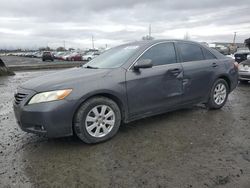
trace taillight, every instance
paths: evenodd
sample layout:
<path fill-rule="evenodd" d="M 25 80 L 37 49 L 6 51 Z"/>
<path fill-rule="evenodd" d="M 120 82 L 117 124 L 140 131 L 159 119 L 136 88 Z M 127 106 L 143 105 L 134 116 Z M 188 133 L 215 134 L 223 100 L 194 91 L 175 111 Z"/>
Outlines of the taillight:
<path fill-rule="evenodd" d="M 235 62 L 234 61 L 234 66 L 237 70 L 239 67 L 239 63 Z"/>

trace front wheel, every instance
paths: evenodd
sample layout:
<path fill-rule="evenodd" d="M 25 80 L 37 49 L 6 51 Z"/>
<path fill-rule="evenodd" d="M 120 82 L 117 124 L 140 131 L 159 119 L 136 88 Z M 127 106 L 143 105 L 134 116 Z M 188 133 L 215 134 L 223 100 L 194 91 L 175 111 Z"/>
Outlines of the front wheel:
<path fill-rule="evenodd" d="M 76 134 L 83 142 L 88 143 L 97 143 L 105 141 L 113 137 L 117 132 L 120 126 L 121 122 L 121 113 L 119 108 L 117 104 L 113 100 L 103 97 L 96 97 L 86 101 L 86 102 L 81 105 L 76 114 L 74 120 L 74 130 Z"/>
<path fill-rule="evenodd" d="M 205 105 L 210 109 L 218 109 L 222 108 L 225 104 L 227 100 L 229 92 L 229 88 L 227 82 L 223 79 L 219 79 L 217 80 L 216 80 L 210 92 L 209 100 L 207 104 Z"/>

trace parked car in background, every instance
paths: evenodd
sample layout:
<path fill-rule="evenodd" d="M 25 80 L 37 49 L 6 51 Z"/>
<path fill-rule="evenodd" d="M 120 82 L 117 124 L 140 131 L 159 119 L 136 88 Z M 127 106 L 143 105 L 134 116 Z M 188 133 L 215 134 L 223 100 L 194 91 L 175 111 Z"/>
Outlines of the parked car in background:
<path fill-rule="evenodd" d="M 221 53 L 221 54 L 226 55 L 230 55 L 230 51 L 229 47 L 221 45 L 217 45 L 217 46 L 212 49 L 214 49 Z"/>
<path fill-rule="evenodd" d="M 97 51 L 95 52 L 88 52 L 84 55 L 82 56 L 82 60 L 87 61 L 89 61 L 95 58 L 95 57 L 100 55 L 101 54 Z"/>
<path fill-rule="evenodd" d="M 63 60 L 62 56 L 63 57 L 67 52 L 57 52 L 54 54 L 54 58 L 58 60 Z"/>
<path fill-rule="evenodd" d="M 189 107 L 194 104 L 203 103 L 210 109 L 219 109 L 223 107 L 227 100 L 229 93 L 234 90 L 238 83 L 238 70 L 234 60 L 226 57 L 218 52 L 200 44 L 195 42 L 178 40 L 153 40 L 151 41 L 143 41 L 126 44 L 114 48 L 107 51 L 81 67 L 70 69 L 31 80 L 21 85 L 15 94 L 14 108 L 15 116 L 19 125 L 24 131 L 33 133 L 46 135 L 50 137 L 70 136 L 74 133 L 83 141 L 87 143 L 98 143 L 112 138 L 117 132 L 122 122 L 126 123 L 138 119 L 182 108 Z"/>
<path fill-rule="evenodd" d="M 247 48 L 238 48 L 235 54 L 234 53 L 235 61 L 237 61 L 239 63 L 243 61 L 247 60 L 247 56 L 250 55 L 250 50 Z"/>
<path fill-rule="evenodd" d="M 69 54 L 66 58 L 67 61 L 82 61 L 82 54 L 77 52 L 73 52 Z"/>
<path fill-rule="evenodd" d="M 228 57 L 232 59 L 235 59 L 233 54 L 229 54 L 231 55 L 226 55 L 226 57 Z"/>
<path fill-rule="evenodd" d="M 239 79 L 241 83 L 248 83 L 250 80 L 250 55 L 248 55 L 247 58 L 247 60 L 243 61 L 239 64 Z"/>
<path fill-rule="evenodd" d="M 44 51 L 46 52 L 43 52 L 42 57 L 42 61 L 48 61 L 46 60 L 54 61 L 54 57 L 52 53 L 53 52 L 48 51 Z"/>
<path fill-rule="evenodd" d="M 61 60 L 62 60 L 66 61 L 68 57 L 69 57 L 72 52 L 70 51 L 65 52 L 62 56 L 61 54 Z"/>
<path fill-rule="evenodd" d="M 38 51 L 33 53 L 33 57 L 38 58 L 42 58 L 42 52 Z"/>

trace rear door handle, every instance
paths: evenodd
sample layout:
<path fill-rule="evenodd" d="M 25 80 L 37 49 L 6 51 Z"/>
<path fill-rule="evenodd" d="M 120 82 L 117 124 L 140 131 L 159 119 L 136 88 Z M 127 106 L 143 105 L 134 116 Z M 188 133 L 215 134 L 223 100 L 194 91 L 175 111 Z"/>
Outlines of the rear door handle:
<path fill-rule="evenodd" d="M 181 71 L 181 69 L 177 68 L 173 68 L 175 69 L 169 69 L 169 72 L 174 73 L 180 73 Z"/>
<path fill-rule="evenodd" d="M 182 71 L 182 70 L 178 68 L 173 68 L 175 69 L 169 69 L 169 72 L 173 75 L 178 76 Z"/>
<path fill-rule="evenodd" d="M 212 67 L 215 67 L 213 68 L 218 67 L 218 64 L 216 63 L 212 63 Z"/>

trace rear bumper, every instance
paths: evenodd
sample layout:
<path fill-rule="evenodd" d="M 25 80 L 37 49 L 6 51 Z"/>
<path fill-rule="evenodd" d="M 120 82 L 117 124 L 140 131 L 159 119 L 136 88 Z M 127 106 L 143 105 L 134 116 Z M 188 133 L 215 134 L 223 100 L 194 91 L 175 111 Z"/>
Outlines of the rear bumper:
<path fill-rule="evenodd" d="M 44 60 L 54 60 L 56 58 L 50 57 L 45 57 L 47 56 L 41 58 Z"/>
<path fill-rule="evenodd" d="M 71 101 L 63 100 L 44 103 L 35 104 L 29 105 L 25 105 L 29 99 L 26 99 L 19 104 L 14 103 L 13 106 L 16 119 L 19 126 L 22 130 L 26 132 L 44 135 L 48 137 L 58 137 L 69 136 L 73 134 L 72 127 L 73 118 L 74 114 L 74 103 Z"/>
<path fill-rule="evenodd" d="M 239 80 L 246 80 L 250 81 L 250 72 L 243 72 L 239 71 Z"/>

